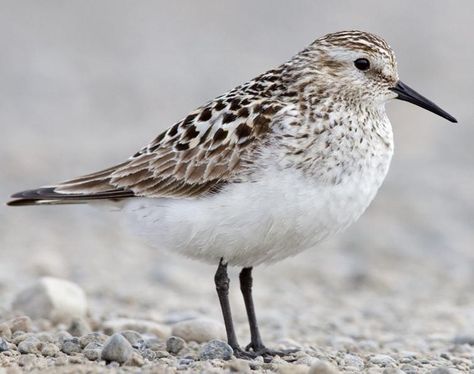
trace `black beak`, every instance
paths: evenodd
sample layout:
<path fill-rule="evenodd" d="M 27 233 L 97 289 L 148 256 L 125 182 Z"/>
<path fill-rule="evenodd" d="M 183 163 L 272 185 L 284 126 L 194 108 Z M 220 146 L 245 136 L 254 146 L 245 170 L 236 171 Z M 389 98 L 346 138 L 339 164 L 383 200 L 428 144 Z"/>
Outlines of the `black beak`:
<path fill-rule="evenodd" d="M 399 80 L 394 88 L 389 88 L 393 91 L 398 94 L 397 99 L 409 102 L 423 108 L 444 118 L 450 121 L 450 122 L 457 123 L 457 120 L 449 114 L 443 110 L 431 101 L 421 95 Z"/>

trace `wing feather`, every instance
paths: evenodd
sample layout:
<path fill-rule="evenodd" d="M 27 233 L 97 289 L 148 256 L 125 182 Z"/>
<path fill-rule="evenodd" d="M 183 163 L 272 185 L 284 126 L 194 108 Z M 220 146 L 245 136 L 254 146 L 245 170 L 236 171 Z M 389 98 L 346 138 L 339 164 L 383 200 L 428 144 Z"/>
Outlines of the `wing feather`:
<path fill-rule="evenodd" d="M 286 114 L 287 106 L 275 100 L 264 99 L 258 100 L 241 100 L 246 106 L 233 105 L 234 109 L 229 109 L 230 105 L 222 97 L 197 110 L 161 134 L 151 143 L 125 162 L 98 172 L 79 177 L 47 188 L 25 191 L 14 195 L 10 205 L 21 205 L 43 203 L 50 204 L 85 201 L 99 199 L 119 199 L 137 196 L 152 197 L 193 198 L 218 191 L 223 185 L 248 174 L 252 166 L 256 150 L 263 145 L 271 132 L 272 124 Z"/>

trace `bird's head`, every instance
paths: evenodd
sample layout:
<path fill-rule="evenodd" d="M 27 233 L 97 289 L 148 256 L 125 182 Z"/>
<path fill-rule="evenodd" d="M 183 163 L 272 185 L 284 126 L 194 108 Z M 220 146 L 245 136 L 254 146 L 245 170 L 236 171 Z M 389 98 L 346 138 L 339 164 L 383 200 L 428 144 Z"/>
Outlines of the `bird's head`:
<path fill-rule="evenodd" d="M 399 80 L 395 55 L 393 51 L 385 41 L 377 36 L 366 32 L 356 31 L 344 31 L 326 35 L 313 42 L 309 48 L 301 53 L 310 58 L 311 64 L 308 70 L 317 74 L 316 79 L 320 82 L 324 81 L 326 87 L 339 97 L 349 101 L 356 105 L 366 103 L 370 105 L 382 105 L 389 100 L 398 99 L 410 102 L 441 116 L 452 122 L 457 122 L 454 118 L 435 104 L 415 91 Z"/>

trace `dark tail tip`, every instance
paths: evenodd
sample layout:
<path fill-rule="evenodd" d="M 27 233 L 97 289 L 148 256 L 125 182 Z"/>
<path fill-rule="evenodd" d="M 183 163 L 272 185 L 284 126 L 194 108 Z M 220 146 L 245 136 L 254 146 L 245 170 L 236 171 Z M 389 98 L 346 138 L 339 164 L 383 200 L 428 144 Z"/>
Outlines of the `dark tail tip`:
<path fill-rule="evenodd" d="M 54 187 L 43 187 L 41 188 L 27 190 L 18 192 L 11 195 L 12 200 L 9 201 L 5 204 L 8 206 L 18 206 L 37 205 L 41 204 L 42 201 L 47 200 L 52 196 L 55 195 L 54 191 Z"/>

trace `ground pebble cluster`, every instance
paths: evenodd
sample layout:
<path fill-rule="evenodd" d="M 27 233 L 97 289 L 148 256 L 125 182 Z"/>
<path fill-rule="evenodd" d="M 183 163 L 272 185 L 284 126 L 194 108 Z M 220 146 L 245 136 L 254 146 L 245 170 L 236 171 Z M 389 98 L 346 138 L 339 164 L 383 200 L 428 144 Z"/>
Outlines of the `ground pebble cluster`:
<path fill-rule="evenodd" d="M 88 314 L 84 293 L 79 287 L 68 282 L 48 278 L 39 280 L 32 288 L 19 292 L 11 310 L 4 310 L 0 316 L 0 374 L 15 373 L 21 371 L 52 372 L 72 371 L 80 373 L 127 372 L 148 372 L 167 373 L 168 369 L 181 372 L 229 373 L 334 374 L 338 373 L 401 374 L 429 373 L 434 374 L 474 373 L 473 351 L 474 337 L 467 335 L 454 337 L 446 346 L 447 350 L 439 354 L 439 342 L 433 342 L 433 347 L 422 347 L 426 351 L 434 350 L 430 360 L 420 358 L 416 351 L 399 350 L 395 344 L 393 349 L 381 349 L 379 342 L 360 339 L 348 336 L 333 336 L 324 344 L 300 344 L 290 339 L 283 339 L 279 344 L 278 349 L 298 349 L 294 352 L 269 359 L 260 356 L 251 360 L 243 360 L 235 357 L 232 348 L 225 342 L 225 329 L 221 322 L 201 316 L 177 315 L 165 320 L 137 318 L 131 317 L 95 318 Z M 68 294 L 68 298 L 61 299 L 55 295 Z M 33 318 L 27 313 L 34 310 Z"/>

